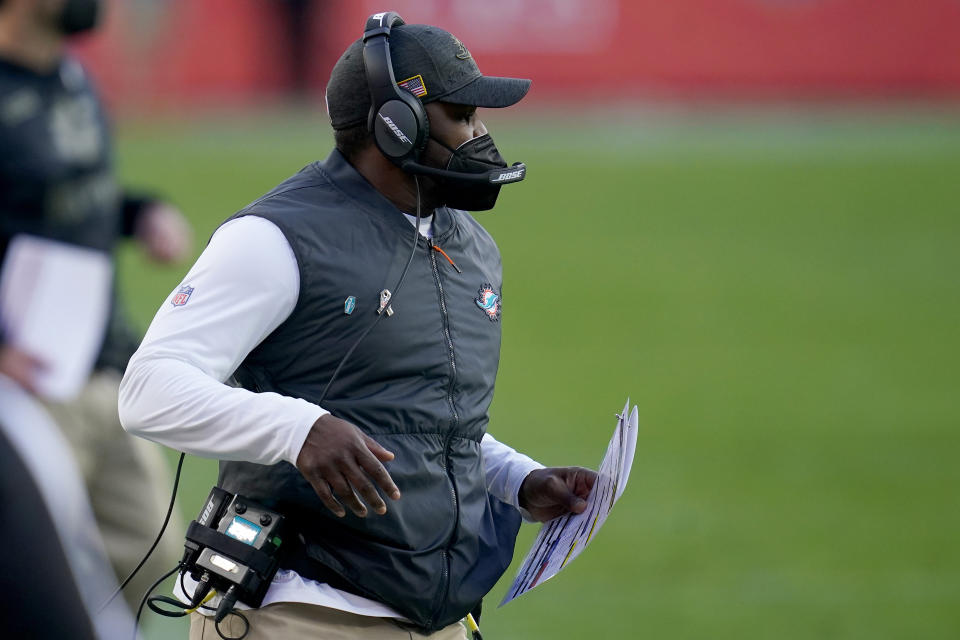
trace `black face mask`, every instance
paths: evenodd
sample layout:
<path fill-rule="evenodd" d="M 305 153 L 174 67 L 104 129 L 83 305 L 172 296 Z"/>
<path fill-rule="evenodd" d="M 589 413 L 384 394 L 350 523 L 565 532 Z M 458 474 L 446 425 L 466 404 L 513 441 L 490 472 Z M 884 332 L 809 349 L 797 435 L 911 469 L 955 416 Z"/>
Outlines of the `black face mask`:
<path fill-rule="evenodd" d="M 459 173 L 482 174 L 495 169 L 506 168 L 507 164 L 488 133 L 465 142 L 456 149 L 452 149 L 438 140 L 434 140 L 452 153 L 445 169 Z M 492 209 L 496 202 L 501 186 L 497 184 L 475 183 L 460 181 L 453 178 L 444 177 L 437 179 L 441 198 L 443 203 L 453 208 L 471 211 L 482 211 Z"/>
<path fill-rule="evenodd" d="M 62 35 L 74 35 L 94 28 L 97 24 L 100 12 L 101 0 L 66 0 L 57 23 Z"/>

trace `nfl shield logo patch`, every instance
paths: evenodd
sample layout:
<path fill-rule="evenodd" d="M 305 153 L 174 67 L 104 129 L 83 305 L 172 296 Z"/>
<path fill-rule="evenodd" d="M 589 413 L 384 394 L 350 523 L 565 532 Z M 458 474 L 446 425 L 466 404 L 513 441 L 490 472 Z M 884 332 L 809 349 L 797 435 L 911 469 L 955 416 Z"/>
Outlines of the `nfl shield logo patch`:
<path fill-rule="evenodd" d="M 478 290 L 478 295 L 475 301 L 478 307 L 487 314 L 488 318 L 494 322 L 500 319 L 502 305 L 500 295 L 493 290 L 492 284 L 486 283 Z"/>
<path fill-rule="evenodd" d="M 171 302 L 174 306 L 182 306 L 186 304 L 194 290 L 194 288 L 188 285 L 186 285 L 179 288 L 177 292 L 172 299 Z"/>

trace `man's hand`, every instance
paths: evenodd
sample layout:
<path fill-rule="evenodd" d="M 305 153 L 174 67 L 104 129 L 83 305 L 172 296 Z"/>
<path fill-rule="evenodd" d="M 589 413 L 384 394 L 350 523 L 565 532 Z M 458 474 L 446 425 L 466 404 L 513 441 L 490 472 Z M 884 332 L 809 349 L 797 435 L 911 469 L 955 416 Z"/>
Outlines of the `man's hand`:
<path fill-rule="evenodd" d="M 42 362 L 29 354 L 15 347 L 0 343 L 0 374 L 9 378 L 31 393 L 37 394 L 36 384 L 38 375 L 44 367 Z"/>
<path fill-rule="evenodd" d="M 160 263 L 170 263 L 179 261 L 185 258 L 191 249 L 193 238 L 192 230 L 182 213 L 173 205 L 162 202 L 156 202 L 148 205 L 146 210 L 137 218 L 135 236 L 151 259 Z"/>
<path fill-rule="evenodd" d="M 533 519 L 540 522 L 545 522 L 570 512 L 575 513 L 582 513 L 587 505 L 586 500 L 596 480 L 597 472 L 581 467 L 558 467 L 533 470 L 524 479 L 519 492 L 519 505 L 528 512 Z"/>
<path fill-rule="evenodd" d="M 387 508 L 371 479 L 393 500 L 400 499 L 400 492 L 381 462 L 391 461 L 395 456 L 351 423 L 327 414 L 318 419 L 312 427 L 297 458 L 296 466 L 312 486 L 325 505 L 340 518 L 346 514 L 344 506 L 348 507 L 357 517 L 366 517 L 367 509 L 358 495 L 378 514 L 386 514 Z"/>

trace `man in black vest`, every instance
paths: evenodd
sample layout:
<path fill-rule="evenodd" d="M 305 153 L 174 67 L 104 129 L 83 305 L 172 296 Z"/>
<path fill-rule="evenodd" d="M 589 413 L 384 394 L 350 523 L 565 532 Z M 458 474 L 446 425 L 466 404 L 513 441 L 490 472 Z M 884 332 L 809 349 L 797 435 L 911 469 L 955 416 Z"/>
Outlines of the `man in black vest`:
<path fill-rule="evenodd" d="M 151 198 L 122 192 L 117 185 L 107 117 L 91 82 L 81 65 L 64 52 L 68 37 L 96 26 L 100 0 L 0 0 L 0 262 L 6 253 L 10 240 L 20 234 L 38 236 L 111 254 L 123 236 L 135 238 L 151 258 L 165 263 L 183 258 L 189 250 L 190 229 L 176 208 Z M 118 423 L 116 404 L 120 375 L 137 344 L 115 293 L 106 332 L 93 374 L 79 397 L 69 402 L 47 403 L 47 409 L 70 442 L 82 472 L 115 571 L 121 579 L 132 570 L 155 537 L 172 480 L 160 449 L 126 435 Z M 40 362 L 5 338 L 0 325 L 0 372 L 32 391 Z M 173 564 L 180 553 L 175 544 L 165 541 L 151 566 L 153 571 Z M 150 582 L 150 567 L 127 591 L 133 605 Z"/>
<path fill-rule="evenodd" d="M 335 65 L 326 95 L 337 147 L 324 161 L 313 163 L 222 224 L 193 268 L 159 311 L 126 372 L 121 389 L 121 419 L 126 429 L 178 449 L 221 459 L 219 486 L 278 510 L 293 522 L 297 535 L 259 609 L 243 613 L 250 620 L 250 639 L 282 637 L 369 638 L 464 638 L 459 621 L 476 606 L 509 566 L 521 515 L 538 522 L 583 509 L 596 473 L 580 467 L 545 468 L 485 433 L 499 359 L 502 278 L 500 256 L 494 241 L 466 210 L 492 209 L 501 184 L 522 177 L 523 167 L 507 167 L 477 113 L 477 107 L 507 107 L 526 94 L 530 81 L 483 76 L 465 46 L 447 31 L 426 25 L 405 25 L 393 14 L 378 14 L 369 20 L 365 37 L 351 45 Z M 213 620 L 195 613 L 190 638 L 217 638 Z M 228 616 L 220 630 L 235 635 L 243 626 Z M 413 121 L 402 110 L 413 106 Z"/>

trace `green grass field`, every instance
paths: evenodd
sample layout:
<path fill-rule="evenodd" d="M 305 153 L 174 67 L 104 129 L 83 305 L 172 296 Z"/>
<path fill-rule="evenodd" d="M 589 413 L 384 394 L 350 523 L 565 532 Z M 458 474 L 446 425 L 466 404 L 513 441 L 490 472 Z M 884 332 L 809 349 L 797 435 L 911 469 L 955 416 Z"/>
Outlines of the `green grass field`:
<path fill-rule="evenodd" d="M 497 212 L 476 215 L 500 242 L 505 268 L 502 364 L 490 428 L 496 436 L 548 464 L 597 465 L 626 396 L 640 406 L 641 432 L 630 486 L 592 547 L 556 578 L 503 609 L 494 608 L 513 576 L 509 572 L 488 599 L 482 623 L 487 640 L 579 638 L 960 638 L 960 408 L 958 402 L 960 322 L 960 120 L 927 115 L 865 113 L 681 116 L 610 111 L 585 117 L 493 114 L 488 123 L 508 161 L 523 159 L 531 169 L 527 182 L 503 189 Z M 149 125 L 129 123 L 119 131 L 119 166 L 127 182 L 159 189 L 183 207 L 196 226 L 200 247 L 220 220 L 308 162 L 324 156 L 331 143 L 323 115 L 275 114 Z M 188 266 L 158 271 L 129 251 L 122 256 L 124 286 L 134 317 L 144 327 Z M 213 463 L 190 458 L 179 502 L 190 519 L 216 477 Z M 147 638 L 186 637 L 179 623 L 149 615 Z M 528 525 L 518 541 L 518 563 L 536 531 Z"/>

